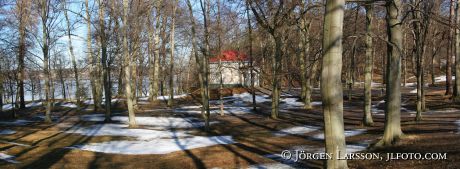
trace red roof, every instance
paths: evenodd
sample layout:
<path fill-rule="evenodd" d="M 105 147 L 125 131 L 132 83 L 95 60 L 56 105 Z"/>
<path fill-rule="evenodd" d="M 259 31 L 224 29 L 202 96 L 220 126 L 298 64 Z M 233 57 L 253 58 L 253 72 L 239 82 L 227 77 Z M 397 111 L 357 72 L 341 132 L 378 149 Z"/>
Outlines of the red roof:
<path fill-rule="evenodd" d="M 245 54 L 235 50 L 225 50 L 227 51 L 223 51 L 220 56 L 216 56 L 209 59 L 210 64 L 211 63 L 214 63 L 219 62 L 219 59 L 224 62 L 231 62 L 248 61 L 249 59 L 249 57 Z"/>

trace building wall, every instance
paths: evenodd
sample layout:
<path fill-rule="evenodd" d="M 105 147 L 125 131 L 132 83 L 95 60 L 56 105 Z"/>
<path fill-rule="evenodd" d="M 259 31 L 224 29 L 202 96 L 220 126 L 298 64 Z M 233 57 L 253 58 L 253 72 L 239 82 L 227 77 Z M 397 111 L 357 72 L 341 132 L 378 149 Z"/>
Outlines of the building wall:
<path fill-rule="evenodd" d="M 250 74 L 250 70 L 243 70 L 239 68 L 248 65 L 248 62 L 222 62 L 222 74 L 223 84 L 235 85 L 239 84 L 243 85 L 248 86 L 251 84 Z M 220 75 L 219 70 L 218 63 L 210 63 L 210 84 L 220 84 Z M 255 73 L 255 83 L 256 87 L 259 83 L 258 82 L 258 74 Z"/>

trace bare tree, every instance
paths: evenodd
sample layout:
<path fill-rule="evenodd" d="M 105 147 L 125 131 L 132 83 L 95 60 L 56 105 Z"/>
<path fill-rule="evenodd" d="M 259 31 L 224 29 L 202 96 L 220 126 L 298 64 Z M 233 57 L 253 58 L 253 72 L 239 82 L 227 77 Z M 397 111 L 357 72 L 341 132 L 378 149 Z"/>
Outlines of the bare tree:
<path fill-rule="evenodd" d="M 341 82 L 342 52 L 343 24 L 345 0 L 327 0 L 325 8 L 323 34 L 323 54 L 321 80 L 321 92 L 323 105 L 324 121 L 324 131 L 326 147 L 326 153 L 340 153 L 335 157 L 342 157 L 346 152 L 346 148 L 344 131 L 343 112 L 343 91 Z M 327 159 L 326 168 L 336 169 L 347 168 L 347 160 L 340 160 L 336 158 Z"/>
<path fill-rule="evenodd" d="M 450 6 L 449 25 L 449 32 L 447 53 L 446 60 L 446 90 L 445 95 L 452 95 L 452 70 L 452 56 L 454 53 L 454 44 L 453 40 L 454 36 L 454 32 L 453 28 L 455 23 L 454 24 L 455 6 L 455 0 L 450 0 Z"/>
<path fill-rule="evenodd" d="M 45 95 L 46 105 L 45 118 L 45 122 L 51 123 L 52 121 L 51 117 L 52 101 L 50 98 L 51 96 L 51 87 L 50 76 L 51 76 L 49 68 L 49 44 L 50 39 L 48 23 L 49 21 L 49 10 L 48 12 L 49 7 L 48 0 L 41 0 L 38 4 L 41 10 L 40 17 L 42 24 L 42 42 L 41 47 L 43 55 L 43 57 L 44 67 L 43 67 L 45 75 Z"/>
<path fill-rule="evenodd" d="M 425 95 L 424 94 L 424 69 L 423 71 L 424 63 L 424 57 L 426 38 L 429 28 L 429 18 L 428 13 L 431 13 L 432 3 L 430 2 L 426 2 L 419 0 L 414 0 L 412 3 L 412 14 L 415 21 L 412 23 L 414 30 L 415 51 L 417 64 L 416 63 L 417 86 L 417 106 L 416 121 L 420 121 L 422 119 L 421 112 L 424 111 L 423 105 Z"/>
<path fill-rule="evenodd" d="M 371 37 L 373 27 L 372 26 L 373 17 L 374 13 L 373 8 L 373 4 L 371 3 L 367 3 L 369 4 L 365 4 L 366 12 L 366 46 L 365 75 L 364 96 L 364 109 L 363 124 L 367 126 L 372 126 L 373 124 L 372 114 L 371 110 L 372 102 L 372 86 L 373 62 L 374 57 L 373 54 L 373 45 L 372 40 L 373 42 L 372 35 Z"/>
<path fill-rule="evenodd" d="M 202 68 L 205 66 L 203 61 L 204 60 L 199 57 L 198 50 L 196 27 L 197 27 L 196 24 L 191 3 L 190 0 L 187 0 L 187 6 L 189 10 L 189 14 L 191 23 L 192 48 L 192 52 L 195 58 L 196 63 L 197 63 L 199 68 L 199 72 L 200 90 L 202 105 L 201 113 L 205 122 L 205 129 L 208 130 L 209 120 L 209 100 L 206 99 L 209 98 L 208 92 L 204 90 L 205 88 L 205 84 L 207 83 L 204 76 L 206 76 L 205 71 L 202 71 L 206 68 Z"/>
<path fill-rule="evenodd" d="M 99 31 L 98 29 L 99 40 L 101 51 L 101 57 L 102 73 L 103 83 L 105 102 L 105 122 L 110 122 L 111 120 L 111 90 L 109 78 L 110 74 L 108 72 L 108 67 L 107 48 L 107 44 L 105 22 L 105 7 L 106 3 L 101 0 L 98 0 L 99 8 Z"/>
<path fill-rule="evenodd" d="M 24 90 L 25 70 L 25 63 L 26 45 L 26 27 L 29 21 L 30 13 L 31 15 L 30 8 L 30 3 L 32 3 L 28 0 L 19 0 L 17 1 L 16 2 L 16 10 L 19 24 L 18 29 L 19 34 L 18 63 L 18 83 L 20 102 L 20 108 L 25 108 Z"/>
<path fill-rule="evenodd" d="M 175 1 L 172 7 L 171 27 L 170 34 L 170 58 L 169 83 L 169 98 L 168 103 L 167 101 L 168 106 L 172 107 L 174 103 L 174 67 L 174 63 L 175 37 L 174 39 L 175 31 L 175 25 L 176 15 L 176 11 L 178 4 L 178 0 L 175 0 Z"/>
<path fill-rule="evenodd" d="M 386 2 L 387 16 L 387 30 L 389 43 L 388 41 L 387 46 L 387 75 L 385 111 L 385 126 L 383 138 L 375 146 L 383 146 L 390 145 L 402 137 L 403 133 L 402 133 L 400 121 L 401 121 L 401 112 L 400 114 L 401 106 L 401 82 L 401 67 L 402 43 L 402 32 L 401 28 L 402 6 L 400 0 L 391 0 Z"/>
<path fill-rule="evenodd" d="M 279 112 L 279 102 L 281 86 L 281 82 L 280 76 L 282 64 L 281 63 L 283 55 L 283 42 L 281 28 L 286 24 L 286 20 L 291 11 L 296 7 L 296 3 L 292 2 L 289 4 L 285 4 L 285 1 L 281 0 L 277 1 L 269 1 L 249 0 L 249 5 L 259 25 L 271 35 L 274 40 L 275 44 L 275 53 L 272 58 L 272 105 L 271 118 L 277 119 Z"/>
<path fill-rule="evenodd" d="M 210 115 L 209 106 L 209 66 L 210 44 L 209 40 L 210 36 L 209 30 L 210 14 L 210 4 L 209 0 L 205 0 L 205 2 L 202 1 L 204 0 L 200 0 L 200 5 L 203 13 L 204 27 L 204 40 L 205 48 L 204 46 L 203 56 L 201 59 L 201 71 L 203 74 L 203 88 L 201 88 L 202 92 L 204 92 L 202 99 L 203 105 L 205 109 L 205 114 L 203 114 L 203 116 L 205 120 L 205 130 L 208 131 L 209 129 L 209 119 Z"/>
<path fill-rule="evenodd" d="M 71 31 L 71 26 L 68 15 L 67 10 L 67 0 L 63 0 L 62 4 L 63 6 L 64 15 L 66 20 L 67 29 L 66 29 L 68 40 L 69 53 L 70 53 L 72 65 L 73 67 L 75 82 L 76 86 L 76 90 L 75 97 L 77 99 L 77 103 L 78 107 L 81 103 L 80 96 L 81 91 L 80 90 L 80 83 L 79 74 L 78 70 L 74 52 L 72 44 Z"/>
<path fill-rule="evenodd" d="M 128 14 L 129 10 L 129 1 L 127 0 L 123 0 L 123 13 L 122 17 L 123 21 L 122 29 L 123 37 L 123 54 L 124 60 L 125 80 L 125 93 L 127 102 L 128 110 L 129 126 L 133 128 L 138 126 L 135 120 L 134 104 L 133 101 L 134 97 L 132 91 L 132 68 L 131 64 L 133 62 L 129 52 L 128 41 L 128 34 L 129 16 Z"/>
<path fill-rule="evenodd" d="M 455 60 L 455 88 L 456 90 L 455 94 L 454 99 L 456 102 L 460 102 L 460 77 L 459 79 L 460 73 L 460 30 L 458 27 L 459 24 L 460 26 L 460 0 L 457 1 L 456 12 L 456 23 L 457 27 L 455 28 L 456 38 L 455 45 L 456 49 Z"/>

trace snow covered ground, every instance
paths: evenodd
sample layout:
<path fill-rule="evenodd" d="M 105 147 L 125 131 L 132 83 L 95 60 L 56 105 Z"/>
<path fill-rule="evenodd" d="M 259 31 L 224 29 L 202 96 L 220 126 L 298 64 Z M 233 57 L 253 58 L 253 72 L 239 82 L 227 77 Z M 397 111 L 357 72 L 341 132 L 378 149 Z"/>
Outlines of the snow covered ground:
<path fill-rule="evenodd" d="M 136 117 L 136 121 L 138 125 L 143 125 L 146 127 L 142 129 L 130 129 L 127 124 L 97 124 L 87 127 L 77 126 L 65 132 L 79 134 L 89 136 L 120 136 L 137 138 L 134 140 L 128 140 L 112 141 L 97 143 L 92 143 L 80 145 L 76 145 L 69 147 L 84 150 L 107 153 L 128 154 L 165 154 L 177 151 L 186 150 L 195 148 L 204 147 L 220 144 L 232 144 L 234 142 L 231 136 L 214 136 L 210 137 L 200 136 L 195 136 L 186 131 L 178 130 L 176 129 L 201 127 L 205 124 L 198 119 L 192 118 L 155 117 Z M 104 121 L 104 114 L 97 114 L 95 115 L 87 115 L 81 116 L 81 119 L 87 121 Z M 112 120 L 126 123 L 128 118 L 125 116 L 114 116 Z"/>
<path fill-rule="evenodd" d="M 172 152 L 179 151 L 187 150 L 196 148 L 205 147 L 221 144 L 230 144 L 234 143 L 234 142 L 231 136 L 215 136 L 211 137 L 195 136 L 190 136 L 182 138 L 177 137 L 173 138 L 161 138 L 146 140 L 124 141 L 113 141 L 98 143 L 93 143 L 82 145 L 76 145 L 68 148 L 73 148 L 90 151 L 107 153 L 126 154 L 167 154 Z"/>

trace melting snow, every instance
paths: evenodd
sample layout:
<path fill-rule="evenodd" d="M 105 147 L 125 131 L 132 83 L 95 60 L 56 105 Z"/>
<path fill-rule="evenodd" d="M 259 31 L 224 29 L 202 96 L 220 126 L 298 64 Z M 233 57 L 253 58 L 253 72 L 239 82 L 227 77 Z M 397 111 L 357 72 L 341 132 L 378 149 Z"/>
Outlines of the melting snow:
<path fill-rule="evenodd" d="M 184 118 L 164 117 L 136 117 L 135 119 L 137 124 L 140 125 L 144 125 L 157 127 L 168 128 L 189 128 L 200 127 L 204 125 L 204 123 L 199 120 L 195 118 Z M 105 119 L 105 115 L 103 114 L 93 114 L 89 115 L 83 115 L 79 118 L 84 121 L 104 121 Z M 113 116 L 111 119 L 114 121 L 118 121 L 123 122 L 127 124 L 128 122 L 128 117 L 126 116 Z"/>
<path fill-rule="evenodd" d="M 70 147 L 84 150 L 107 153 L 130 154 L 164 154 L 172 152 L 221 144 L 230 144 L 234 142 L 231 136 L 216 136 L 212 137 L 194 136 L 185 131 L 176 131 L 172 128 L 188 128 L 200 126 L 204 124 L 193 118 L 152 117 L 136 117 L 137 124 L 151 126 L 154 128 L 144 129 L 129 129 L 127 124 L 99 124 L 86 127 L 77 126 L 66 132 L 90 136 L 123 136 L 136 138 L 136 140 L 113 141 L 98 143 L 92 143 L 81 145 L 77 145 Z M 101 114 L 91 116 L 87 114 L 83 119 L 96 121 L 103 120 L 103 115 Z M 120 116 L 116 116 L 111 119 L 122 121 L 127 120 L 127 117 Z M 155 130 L 157 126 L 162 130 Z"/>
<path fill-rule="evenodd" d="M 239 94 L 235 94 L 231 97 L 241 99 L 242 101 L 247 102 L 252 102 L 252 94 L 251 94 L 247 92 Z M 266 95 L 260 96 L 261 95 L 256 95 L 256 102 L 258 102 L 258 103 L 271 101 L 271 99 L 266 97 L 269 97 Z"/>
<path fill-rule="evenodd" d="M 61 105 L 63 107 L 76 108 L 78 107 L 76 104 L 72 103 L 65 103 Z"/>
<path fill-rule="evenodd" d="M 189 95 L 187 94 L 184 94 L 180 95 L 174 95 L 173 98 L 176 99 L 183 98 Z M 169 100 L 170 96 L 169 98 L 169 94 L 168 96 L 158 96 L 157 99 L 160 100 Z"/>
<path fill-rule="evenodd" d="M 83 150 L 99 152 L 107 153 L 128 154 L 165 154 L 173 152 L 203 147 L 211 146 L 221 144 L 230 144 L 234 143 L 234 142 L 231 136 L 217 136 L 211 137 L 194 136 L 190 137 L 183 138 L 163 139 L 142 140 L 132 141 L 113 141 L 98 143 L 92 143 L 84 145 L 77 145 L 70 148 L 77 148 Z"/>
<path fill-rule="evenodd" d="M 2 106 L 2 110 L 6 111 L 9 110 L 10 110 L 14 107 L 10 104 L 6 104 Z"/>
<path fill-rule="evenodd" d="M 0 124 L 7 125 L 19 126 L 26 125 L 29 123 L 33 122 L 28 120 L 23 120 L 17 119 L 19 120 L 11 121 L 0 121 Z"/>
<path fill-rule="evenodd" d="M 0 135 L 6 135 L 15 134 L 16 132 L 17 131 L 6 129 L 2 130 L 0 130 Z"/>
<path fill-rule="evenodd" d="M 282 136 L 298 134 L 308 133 L 314 131 L 315 131 L 319 129 L 318 127 L 305 125 L 306 126 L 300 126 L 288 128 L 287 129 L 283 129 L 279 131 L 274 133 L 275 136 Z"/>
<path fill-rule="evenodd" d="M 346 130 L 344 131 L 345 137 L 349 137 L 359 135 L 367 131 L 365 130 L 367 129 L 355 129 L 353 130 Z M 319 133 L 313 136 L 313 138 L 322 139 L 324 139 L 324 131 L 323 133 Z"/>
<path fill-rule="evenodd" d="M 446 76 L 444 75 L 440 76 L 439 76 L 435 78 L 435 82 L 445 82 L 446 80 Z M 455 78 L 455 76 L 452 76 L 452 80 L 456 79 Z"/>
<path fill-rule="evenodd" d="M 41 102 L 32 102 L 27 104 L 26 103 L 26 107 L 34 107 L 41 106 L 44 104 Z"/>
<path fill-rule="evenodd" d="M 0 153 L 0 159 L 11 163 L 16 163 L 14 164 L 21 163 L 13 159 L 16 157 L 2 153 Z"/>

